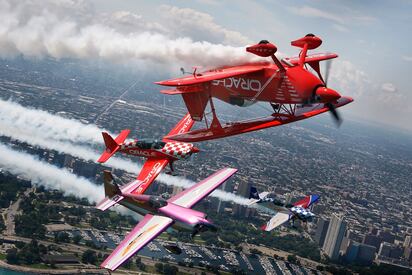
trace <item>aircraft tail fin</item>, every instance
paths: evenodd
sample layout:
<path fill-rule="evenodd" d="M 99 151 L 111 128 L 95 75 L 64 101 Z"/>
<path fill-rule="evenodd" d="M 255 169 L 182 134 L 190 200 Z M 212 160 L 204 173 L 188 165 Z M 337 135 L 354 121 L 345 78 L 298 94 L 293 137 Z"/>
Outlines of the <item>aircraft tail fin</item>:
<path fill-rule="evenodd" d="M 105 195 L 109 197 L 112 197 L 116 195 L 116 194 L 121 195 L 122 193 L 113 176 L 110 171 L 106 170 L 104 170 L 104 185 Z"/>
<path fill-rule="evenodd" d="M 106 170 L 104 170 L 104 178 L 103 176 L 104 182 L 105 198 L 96 205 L 96 208 L 100 210 L 104 211 L 121 201 L 124 197 L 122 196 L 122 192 L 117 184 L 114 179 L 110 171 Z"/>
<path fill-rule="evenodd" d="M 130 132 L 129 128 L 124 130 L 122 130 L 120 134 L 114 139 L 106 132 L 103 132 L 102 134 L 105 144 L 106 148 L 105 150 L 98 160 L 98 162 L 103 163 L 107 161 L 110 157 L 114 155 L 114 154 L 120 147 L 120 146 L 125 140 Z"/>

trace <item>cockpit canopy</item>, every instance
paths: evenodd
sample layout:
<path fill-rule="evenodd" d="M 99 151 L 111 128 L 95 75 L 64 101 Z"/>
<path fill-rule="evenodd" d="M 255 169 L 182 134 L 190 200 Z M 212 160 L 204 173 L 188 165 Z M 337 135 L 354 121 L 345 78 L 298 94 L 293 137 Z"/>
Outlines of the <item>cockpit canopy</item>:
<path fill-rule="evenodd" d="M 136 142 L 136 146 L 140 148 L 141 149 L 162 149 L 166 144 L 167 143 L 162 141 L 150 139 L 141 139 Z"/>

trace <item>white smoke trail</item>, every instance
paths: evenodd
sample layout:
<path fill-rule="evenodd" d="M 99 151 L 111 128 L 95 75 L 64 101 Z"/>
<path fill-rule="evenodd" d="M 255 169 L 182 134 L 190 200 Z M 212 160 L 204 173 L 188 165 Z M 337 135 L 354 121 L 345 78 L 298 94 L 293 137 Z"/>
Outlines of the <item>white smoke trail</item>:
<path fill-rule="evenodd" d="M 4 131 L 15 128 L 15 131 L 20 131 L 45 140 L 54 140 L 65 141 L 75 143 L 81 143 L 100 144 L 103 142 L 100 134 L 103 130 L 94 125 L 87 125 L 75 120 L 61 117 L 42 110 L 24 107 L 11 101 L 0 100 L 0 122 L 4 128 Z"/>
<path fill-rule="evenodd" d="M 75 120 L 63 118 L 38 109 L 27 108 L 13 102 L 0 100 L 0 135 L 5 136 L 39 147 L 53 150 L 89 161 L 96 161 L 100 155 L 90 148 L 73 144 L 70 142 L 79 141 L 95 143 L 93 136 L 100 136 L 101 129 L 93 125 L 87 125 Z M 120 169 L 135 174 L 141 170 L 142 166 L 134 162 L 116 157 L 112 157 L 105 165 L 116 169 Z M 164 184 L 186 188 L 192 186 L 195 182 L 179 177 L 175 177 L 164 174 L 158 176 L 158 180 Z M 230 201 L 239 204 L 246 205 L 247 199 L 236 195 L 232 193 L 217 190 L 210 195 L 225 201 Z M 79 132 L 73 132 L 76 128 Z M 12 112 L 10 116 L 8 112 Z"/>
<path fill-rule="evenodd" d="M 97 14 L 94 8 L 82 1 L 29 1 L 0 0 L 0 56 L 5 57 L 21 54 L 28 57 L 50 56 L 56 58 L 96 58 L 117 61 L 143 60 L 163 64 L 167 63 L 172 64 L 176 62 L 204 66 L 240 63 L 248 61 L 252 55 L 246 53 L 244 47 L 233 47 L 220 44 L 214 44 L 204 41 L 195 41 L 187 37 L 170 38 L 167 34 L 172 32 L 159 30 L 162 28 L 152 28 L 153 24 L 139 24 L 132 30 L 126 33 L 117 28 L 112 23 L 113 18 Z M 129 21 L 125 24 L 135 24 L 135 22 Z M 123 21 L 128 17 L 122 17 Z"/>
<path fill-rule="evenodd" d="M 96 202 L 102 199 L 104 195 L 102 188 L 92 183 L 86 179 L 75 175 L 69 172 L 68 170 L 59 168 L 40 160 L 33 156 L 26 153 L 16 151 L 0 143 L 0 167 L 2 169 L 31 181 L 34 185 L 41 185 L 48 189 L 57 189 L 62 191 L 66 194 L 89 199 L 91 202 Z"/>

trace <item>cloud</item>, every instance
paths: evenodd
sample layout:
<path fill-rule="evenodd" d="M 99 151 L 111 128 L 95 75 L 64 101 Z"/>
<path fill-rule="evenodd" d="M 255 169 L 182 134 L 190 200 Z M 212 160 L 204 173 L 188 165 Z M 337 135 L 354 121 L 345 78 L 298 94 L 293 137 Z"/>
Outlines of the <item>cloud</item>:
<path fill-rule="evenodd" d="M 318 18 L 330 21 L 336 23 L 331 26 L 338 31 L 346 32 L 349 30 L 344 26 L 352 24 L 369 24 L 374 22 L 377 20 L 375 17 L 361 14 L 355 10 L 349 9 L 345 6 L 340 6 L 335 9 L 340 11 L 339 12 L 335 12 L 327 9 L 324 7 L 321 9 L 305 5 L 300 7 L 288 7 L 287 9 L 294 14 L 304 17 L 314 18 Z"/>
<path fill-rule="evenodd" d="M 412 56 L 404 56 L 406 55 L 402 56 L 402 59 L 405 61 L 412 62 Z"/>
<path fill-rule="evenodd" d="M 170 12 L 182 18 L 171 21 L 171 26 L 181 26 L 186 36 L 180 36 L 177 29 L 173 31 L 173 38 L 168 36 L 170 26 L 164 31 L 160 24 L 147 22 L 138 15 L 127 12 L 118 12 L 111 15 L 97 14 L 90 5 L 82 1 L 68 1 L 64 0 L 50 1 L 22 1 L 0 0 L 0 57 L 12 57 L 20 54 L 27 57 L 39 57 L 48 56 L 56 58 L 104 59 L 116 62 L 128 62 L 132 61 L 149 62 L 159 64 L 180 64 L 208 66 L 243 63 L 248 61 L 254 56 L 246 53 L 244 47 L 225 46 L 221 43 L 233 43 L 242 44 L 246 42 L 246 38 L 236 32 L 228 30 L 216 24 L 210 15 L 189 9 L 180 9 L 169 7 Z M 212 38 L 215 32 L 214 43 L 204 41 Z M 202 20 L 194 20 L 197 15 Z M 183 25 L 193 20 L 187 27 Z M 195 38 L 187 37 L 192 34 Z M 206 30 L 202 25 L 207 26 Z"/>
<path fill-rule="evenodd" d="M 333 24 L 332 27 L 337 30 L 343 32 L 347 32 L 349 31 L 348 28 L 345 27 L 345 26 L 338 24 Z"/>
<path fill-rule="evenodd" d="M 345 21 L 343 17 L 336 14 L 308 6 L 304 6 L 300 7 L 289 7 L 289 10 L 293 13 L 297 15 L 305 17 L 320 18 L 335 22 L 341 25 L 345 25 Z"/>
<path fill-rule="evenodd" d="M 205 40 L 214 43 L 221 43 L 230 45 L 243 46 L 252 43 L 249 39 L 238 32 L 229 30 L 215 23 L 214 19 L 211 15 L 188 8 L 180 8 L 173 6 L 163 5 L 160 10 L 162 11 L 163 17 L 165 17 L 169 25 L 170 31 L 176 34 L 190 37 L 197 41 L 203 41 Z"/>
<path fill-rule="evenodd" d="M 386 82 L 388 83 L 383 83 L 381 86 L 382 91 L 389 93 L 396 93 L 398 90 L 396 86 L 392 83 Z"/>

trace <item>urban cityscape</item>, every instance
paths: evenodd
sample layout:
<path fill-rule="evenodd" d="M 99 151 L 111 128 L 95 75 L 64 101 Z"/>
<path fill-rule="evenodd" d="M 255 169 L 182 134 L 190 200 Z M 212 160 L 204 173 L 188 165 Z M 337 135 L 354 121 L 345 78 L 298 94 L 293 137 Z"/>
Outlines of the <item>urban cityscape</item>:
<path fill-rule="evenodd" d="M 227 182 L 221 189 L 247 199 L 252 185 L 263 191 L 269 191 L 287 203 L 294 202 L 309 194 L 320 194 L 320 201 L 312 207 L 316 217 L 313 223 L 286 224 L 274 232 L 264 233 L 259 229 L 274 213 L 272 209 L 253 208 L 227 200 L 211 197 L 201 203 L 197 208 L 207 213 L 221 229 L 216 235 L 206 232 L 191 242 L 188 237 L 176 233 L 164 234 L 146 248 L 125 267 L 130 272 L 166 272 L 158 265 L 158 260 L 179 270 L 183 274 L 217 273 L 252 274 L 316 274 L 346 272 L 361 273 L 377 267 L 389 267 L 403 275 L 412 273 L 412 187 L 410 178 L 412 166 L 412 140 L 409 134 L 348 118 L 339 129 L 334 128 L 327 114 L 308 122 L 302 122 L 235 137 L 199 143 L 200 152 L 193 160 L 177 163 L 175 168 L 179 177 L 197 182 L 223 167 L 232 167 L 240 169 L 235 178 Z M 124 128 L 132 129 L 132 138 L 161 138 L 186 113 L 178 98 L 165 98 L 151 82 L 159 76 L 134 81 L 131 73 L 115 74 L 109 69 L 81 62 L 48 60 L 36 61 L 17 59 L 0 61 L 0 82 L 1 100 L 16 103 L 28 108 L 36 108 L 61 117 L 95 125 L 117 134 Z M 31 266 L 22 252 L 30 246 L 47 247 L 40 260 L 41 268 L 49 268 L 51 273 L 56 264 L 70 271 L 85 268 L 88 272 L 105 273 L 94 265 L 110 251 L 137 222 L 122 212 L 99 213 L 85 197 L 66 195 L 60 190 L 46 188 L 1 169 L 1 184 L 18 183 L 19 198 L 6 192 L 0 196 L 3 221 L 1 253 L 5 262 L 13 263 L 20 256 L 20 266 Z M 109 169 L 125 183 L 133 179 L 139 171 L 133 173 L 109 167 L 55 150 L 47 149 L 2 133 L 1 142 L 11 148 L 27 152 L 52 165 L 66 169 L 97 184 L 102 185 L 102 170 Z M 156 181 L 147 192 L 153 194 L 178 194 L 183 188 Z M 234 111 L 218 103 L 224 119 L 229 120 L 262 111 L 257 107 L 246 111 Z M 33 219 L 33 223 L 44 228 L 44 232 L 22 226 L 24 219 Z M 168 252 L 167 245 L 177 243 L 184 253 L 178 255 Z M 87 262 L 87 253 L 94 254 L 97 260 Z M 47 211 L 45 219 L 40 218 L 41 211 Z M 103 151 L 103 147 L 94 147 L 95 152 Z M 133 162 L 142 163 L 142 159 L 132 158 Z"/>

